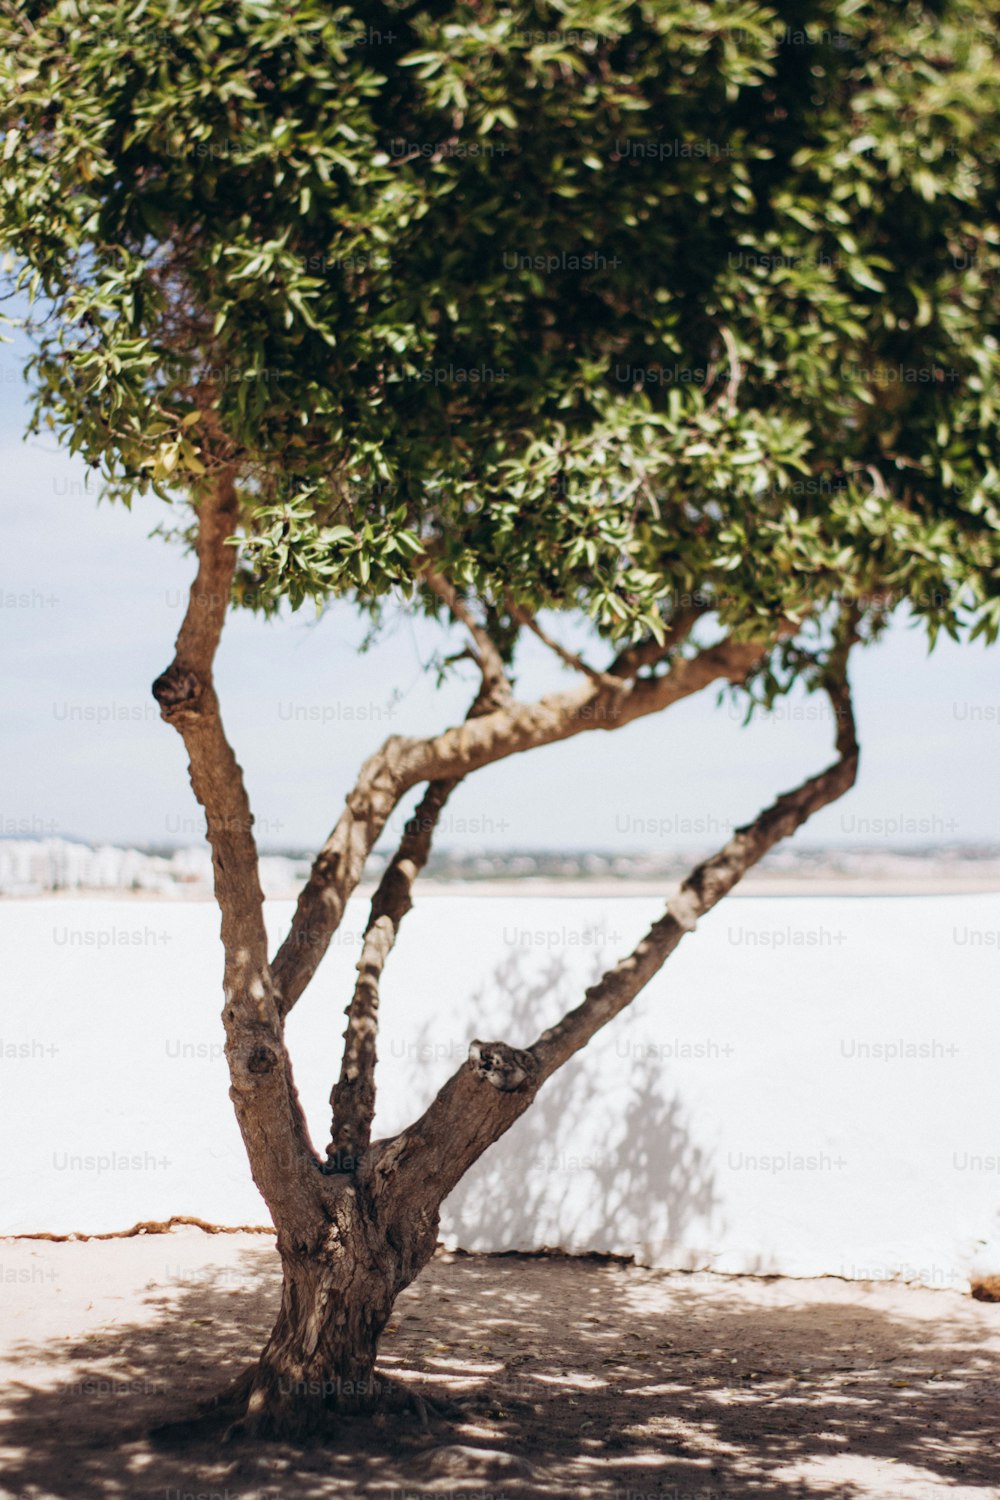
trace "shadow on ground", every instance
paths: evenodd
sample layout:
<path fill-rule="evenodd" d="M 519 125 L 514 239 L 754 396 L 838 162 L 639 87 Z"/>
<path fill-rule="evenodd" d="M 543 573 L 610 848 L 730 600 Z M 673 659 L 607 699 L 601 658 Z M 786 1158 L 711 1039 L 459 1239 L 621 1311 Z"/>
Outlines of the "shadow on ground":
<path fill-rule="evenodd" d="M 999 1483 L 997 1311 L 947 1293 L 869 1291 L 835 1282 L 754 1281 L 661 1273 L 609 1262 L 513 1256 L 438 1256 L 402 1298 L 383 1347 L 381 1365 L 427 1394 L 447 1394 L 462 1401 L 466 1419 L 423 1432 L 413 1417 L 351 1430 L 327 1446 L 260 1445 L 229 1449 L 205 1442 L 162 1452 L 144 1436 L 149 1425 L 180 1416 L 242 1369 L 267 1333 L 277 1299 L 276 1252 L 264 1245 L 233 1250 L 231 1271 L 140 1290 L 133 1301 L 134 1319 L 79 1341 L 14 1348 L 1 1435 L 4 1493 L 83 1500 L 92 1496 L 307 1500 L 315 1496 L 404 1495 L 610 1497 L 620 1500 L 721 1500 L 750 1497 L 965 1496 Z M 921 1298 L 919 1316 L 905 1316 L 906 1298 Z"/>

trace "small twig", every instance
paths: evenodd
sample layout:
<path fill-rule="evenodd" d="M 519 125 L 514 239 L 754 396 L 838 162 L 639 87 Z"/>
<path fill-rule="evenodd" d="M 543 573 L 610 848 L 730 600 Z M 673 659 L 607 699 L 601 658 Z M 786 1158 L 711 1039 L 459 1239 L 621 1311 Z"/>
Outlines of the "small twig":
<path fill-rule="evenodd" d="M 507 596 L 507 607 L 512 617 L 519 624 L 527 628 L 552 651 L 556 654 L 565 665 L 584 674 L 604 688 L 621 689 L 624 685 L 622 679 L 613 673 L 595 669 L 578 654 L 563 646 L 542 627 L 531 613 L 523 609 Z"/>
<path fill-rule="evenodd" d="M 395 168 L 405 165 L 416 159 L 425 159 L 430 166 L 443 159 L 449 148 L 457 144 L 460 137 L 456 134 L 448 138 L 437 146 L 434 151 L 425 157 L 423 150 L 419 149 L 410 152 L 405 155 L 391 159 L 389 165 Z"/>
<path fill-rule="evenodd" d="M 668 626 L 662 643 L 650 638 L 627 648 L 618 655 L 610 665 L 609 671 L 614 677 L 633 678 L 642 667 L 655 665 L 662 660 L 687 636 L 698 619 L 709 612 L 708 605 L 694 605 L 678 610 Z"/>
<path fill-rule="evenodd" d="M 735 409 L 737 396 L 744 374 L 735 340 L 731 332 L 725 325 L 720 325 L 719 332 L 726 350 L 729 364 L 729 376 L 725 390 L 708 409 L 711 413 L 717 410 L 724 405 L 728 413 L 732 413 Z"/>
<path fill-rule="evenodd" d="M 503 659 L 495 643 L 485 628 L 475 618 L 451 582 L 427 564 L 421 571 L 421 576 L 426 585 L 446 606 L 454 618 L 468 630 L 474 643 L 474 658 L 482 675 L 484 690 L 497 704 L 511 700 L 512 690 Z"/>

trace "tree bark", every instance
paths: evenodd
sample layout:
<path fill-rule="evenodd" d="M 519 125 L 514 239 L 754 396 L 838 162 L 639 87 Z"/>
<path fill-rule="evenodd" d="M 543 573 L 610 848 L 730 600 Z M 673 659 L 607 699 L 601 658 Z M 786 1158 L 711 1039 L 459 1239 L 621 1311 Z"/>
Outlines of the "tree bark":
<path fill-rule="evenodd" d="M 269 964 L 253 820 L 240 766 L 225 734 L 213 681 L 213 667 L 227 609 L 236 558 L 236 548 L 226 544 L 236 529 L 238 510 L 233 474 L 224 470 L 198 504 L 198 566 L 171 663 L 151 687 L 164 719 L 178 731 L 186 747 L 192 788 L 205 813 L 224 952 L 224 1021 L 232 1098 L 254 1178 L 276 1222 L 308 1236 L 322 1210 L 321 1174 L 296 1091 Z"/>
<path fill-rule="evenodd" d="M 402 921 L 412 906 L 412 886 L 428 857 L 437 820 L 458 780 L 430 782 L 413 817 L 407 823 L 401 844 L 384 874 L 374 896 L 358 965 L 358 978 L 347 1014 L 348 1019 L 340 1076 L 330 1096 L 332 1117 L 331 1138 L 327 1153 L 330 1171 L 353 1171 L 368 1146 L 375 1107 L 375 1076 L 381 975 Z"/>
<path fill-rule="evenodd" d="M 419 1399 L 375 1371 L 378 1343 L 399 1293 L 409 1285 L 433 1254 L 437 1238 L 438 1214 L 400 1214 L 373 1174 L 363 1171 L 352 1177 L 338 1176 L 324 1227 L 311 1243 L 296 1243 L 279 1232 L 278 1244 L 283 1273 L 281 1305 L 275 1325 L 255 1367 L 236 1384 L 228 1399 L 229 1437 L 298 1438 L 336 1430 L 338 1420 L 397 1405 L 420 1404 Z"/>
<path fill-rule="evenodd" d="M 407 821 L 401 843 L 383 875 L 372 900 L 354 993 L 346 1012 L 348 1020 L 340 1076 L 331 1093 L 331 1138 L 327 1153 L 329 1171 L 354 1171 L 368 1147 L 375 1108 L 375 1076 L 381 976 L 386 961 L 395 943 L 401 923 L 412 907 L 412 886 L 427 862 L 440 815 L 461 777 L 431 780 L 412 818 Z M 467 714 L 468 722 L 509 704 L 512 694 L 504 663 L 486 631 L 475 622 L 451 584 L 430 570 L 424 575 L 433 592 L 446 603 L 455 619 L 467 626 L 475 644 L 475 657 L 481 673 L 481 686 Z"/>

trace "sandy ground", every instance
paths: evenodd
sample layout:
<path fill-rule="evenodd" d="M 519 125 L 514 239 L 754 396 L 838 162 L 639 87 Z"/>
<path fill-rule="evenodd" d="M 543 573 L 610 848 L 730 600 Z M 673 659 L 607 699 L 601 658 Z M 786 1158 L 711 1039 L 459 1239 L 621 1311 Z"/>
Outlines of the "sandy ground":
<path fill-rule="evenodd" d="M 605 1497 L 609 1500 L 731 1500 L 735 1497 L 876 1497 L 880 1500 L 976 1500 L 1000 1497 L 1000 1308 L 947 1291 L 837 1280 L 752 1279 L 653 1271 L 613 1262 L 581 1259 L 439 1255 L 401 1299 L 382 1348 L 381 1365 L 426 1393 L 458 1397 L 465 1416 L 423 1431 L 414 1416 L 371 1425 L 329 1446 L 157 1447 L 145 1433 L 150 1424 L 180 1416 L 245 1366 L 266 1334 L 277 1295 L 276 1256 L 269 1236 L 244 1234 L 209 1236 L 189 1229 L 131 1239 L 61 1243 L 26 1240 L 0 1242 L 3 1306 L 0 1494 L 19 1497 L 145 1497 L 172 1500 L 307 1500 L 326 1495 L 499 1500 L 504 1496 Z"/>

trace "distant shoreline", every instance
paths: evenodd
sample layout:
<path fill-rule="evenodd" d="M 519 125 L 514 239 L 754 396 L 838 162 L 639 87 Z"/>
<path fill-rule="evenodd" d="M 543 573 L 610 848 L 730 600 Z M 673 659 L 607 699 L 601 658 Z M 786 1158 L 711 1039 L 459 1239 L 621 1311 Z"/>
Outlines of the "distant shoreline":
<path fill-rule="evenodd" d="M 625 854 L 607 851 L 445 850 L 431 855 L 418 887 L 424 896 L 536 899 L 667 899 L 711 851 L 699 847 L 668 848 Z M 912 846 L 866 845 L 772 850 L 733 892 L 738 897 L 834 897 L 958 895 L 1000 892 L 1000 844 L 969 844 Z M 212 863 L 207 843 L 164 849 L 95 845 L 56 837 L 0 840 L 0 900 L 35 900 L 50 895 L 61 900 L 106 898 L 181 903 L 212 900 Z M 314 856 L 300 850 L 260 850 L 259 879 L 266 897 L 271 901 L 296 900 L 310 876 Z M 389 863 L 385 851 L 371 851 L 359 895 L 368 897 Z"/>
<path fill-rule="evenodd" d="M 732 891 L 730 898 L 793 897 L 918 897 L 1000 893 L 1000 877 L 984 875 L 854 877 L 825 874 L 814 877 L 762 876 L 748 878 Z M 426 879 L 417 884 L 418 895 L 430 897 L 570 899 L 588 897 L 598 899 L 669 899 L 679 889 L 680 881 L 597 877 L 591 880 L 542 878 L 526 876 L 506 879 L 454 880 Z M 181 885 L 167 893 L 148 889 L 93 887 L 23 893 L 0 892 L 0 902 L 115 900 L 169 905 L 214 902 L 213 892 L 201 885 L 187 890 Z M 298 889 L 265 892 L 268 902 L 297 900 Z M 376 884 L 368 882 L 358 886 L 354 894 L 360 899 L 370 900 Z"/>

